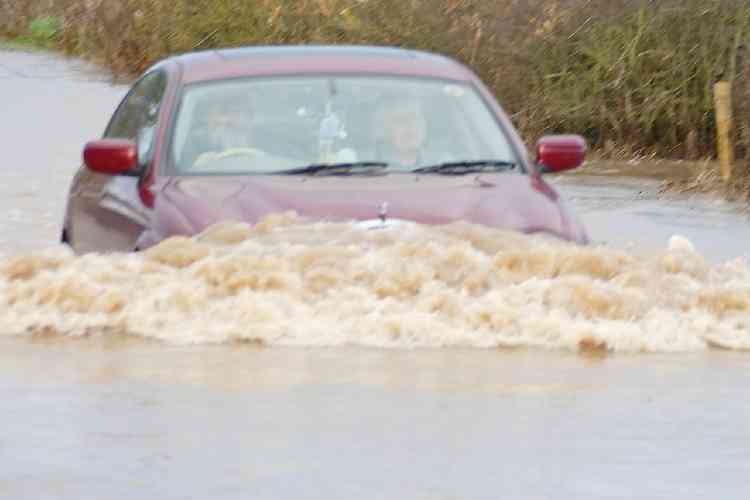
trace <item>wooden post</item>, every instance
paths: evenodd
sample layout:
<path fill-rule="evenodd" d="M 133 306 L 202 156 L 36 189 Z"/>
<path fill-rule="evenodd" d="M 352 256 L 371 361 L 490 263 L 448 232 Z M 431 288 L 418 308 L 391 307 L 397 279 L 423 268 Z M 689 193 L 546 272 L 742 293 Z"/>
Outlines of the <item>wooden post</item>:
<path fill-rule="evenodd" d="M 721 176 L 724 181 L 730 181 L 732 174 L 732 169 L 734 161 L 734 146 L 731 139 L 731 134 L 733 126 L 732 107 L 731 84 L 725 81 L 719 81 L 714 86 L 714 91 L 715 109 L 717 132 L 717 144 Z"/>

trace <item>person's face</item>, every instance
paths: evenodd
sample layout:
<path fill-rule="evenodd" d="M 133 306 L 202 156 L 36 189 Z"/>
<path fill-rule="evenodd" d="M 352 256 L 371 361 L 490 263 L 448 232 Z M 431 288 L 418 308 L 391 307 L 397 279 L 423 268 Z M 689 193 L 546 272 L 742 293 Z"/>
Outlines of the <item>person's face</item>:
<path fill-rule="evenodd" d="M 249 135 L 248 118 L 245 114 L 238 110 L 230 109 L 215 109 L 210 112 L 208 116 L 207 123 L 213 141 L 225 149 L 233 148 L 248 147 L 249 143 Z"/>
<path fill-rule="evenodd" d="M 403 110 L 392 110 L 387 113 L 385 123 L 393 146 L 400 152 L 409 152 L 418 150 L 422 145 L 425 138 L 424 122 L 421 115 L 417 109 L 405 109 Z"/>

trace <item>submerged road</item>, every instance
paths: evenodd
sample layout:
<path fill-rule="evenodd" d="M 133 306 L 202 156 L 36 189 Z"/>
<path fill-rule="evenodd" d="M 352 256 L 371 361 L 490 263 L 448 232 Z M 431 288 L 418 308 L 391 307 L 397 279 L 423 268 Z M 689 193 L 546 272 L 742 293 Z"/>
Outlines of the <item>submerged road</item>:
<path fill-rule="evenodd" d="M 750 355 L 739 352 L 601 356 L 530 350 L 384 350 L 345 348 L 315 349 L 257 348 L 249 345 L 175 346 L 129 338 L 0 338 L 0 499 L 248 498 L 263 499 L 420 499 L 743 498 L 750 473 L 750 432 L 746 428 Z M 112 85 L 86 65 L 45 54 L 0 51 L 0 149 L 4 161 L 0 179 L 0 254 L 19 254 L 53 245 L 58 239 L 66 190 L 84 142 L 99 135 L 126 88 Z M 586 222 L 594 241 L 642 252 L 664 248 L 672 234 L 686 236 L 705 256 L 717 262 L 747 255 L 750 244 L 750 220 L 733 205 L 704 198 L 658 199 L 656 182 L 623 177 L 561 176 L 554 181 Z"/>

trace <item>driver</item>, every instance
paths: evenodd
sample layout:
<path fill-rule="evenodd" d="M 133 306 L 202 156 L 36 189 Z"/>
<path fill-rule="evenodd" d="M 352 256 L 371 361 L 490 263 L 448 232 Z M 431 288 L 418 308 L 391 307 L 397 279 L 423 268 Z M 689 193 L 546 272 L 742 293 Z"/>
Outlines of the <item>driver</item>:
<path fill-rule="evenodd" d="M 424 163 L 425 157 L 426 123 L 421 105 L 418 101 L 407 96 L 398 96 L 394 97 L 384 97 L 379 100 L 375 118 L 376 154 L 377 160 L 387 162 L 392 169 L 401 169 L 410 170 Z"/>
<path fill-rule="evenodd" d="M 253 111 L 247 94 L 227 93 L 201 103 L 196 110 L 196 123 L 183 155 L 184 163 L 187 167 L 198 166 L 218 157 L 223 153 L 234 151 L 257 152 L 253 147 L 252 128 Z"/>
<path fill-rule="evenodd" d="M 216 151 L 223 151 L 238 148 L 250 148 L 252 143 L 252 131 L 251 126 L 252 112 L 249 106 L 240 106 L 236 103 L 226 100 L 212 107 L 207 114 L 206 122 L 209 138 Z"/>

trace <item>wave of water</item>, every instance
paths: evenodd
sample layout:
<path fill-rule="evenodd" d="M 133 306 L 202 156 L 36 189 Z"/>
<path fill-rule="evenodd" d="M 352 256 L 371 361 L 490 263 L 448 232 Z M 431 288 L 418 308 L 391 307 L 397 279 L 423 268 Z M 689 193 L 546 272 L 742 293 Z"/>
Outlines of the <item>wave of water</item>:
<path fill-rule="evenodd" d="M 265 345 L 332 346 L 347 344 L 398 348 L 460 346 L 484 348 L 522 346 L 628 352 L 695 351 L 712 347 L 750 349 L 750 268 L 740 259 L 717 265 L 708 263 L 687 240 L 674 236 L 663 253 L 644 255 L 600 247 L 581 247 L 554 240 L 462 224 L 438 227 L 409 224 L 381 230 L 367 230 L 347 223 L 309 223 L 290 215 L 272 216 L 254 227 L 236 223 L 218 224 L 195 238 L 172 238 L 143 253 L 75 256 L 64 246 L 0 260 L 0 335 L 56 334 L 70 336 L 125 334 L 176 343 L 254 342 Z"/>

